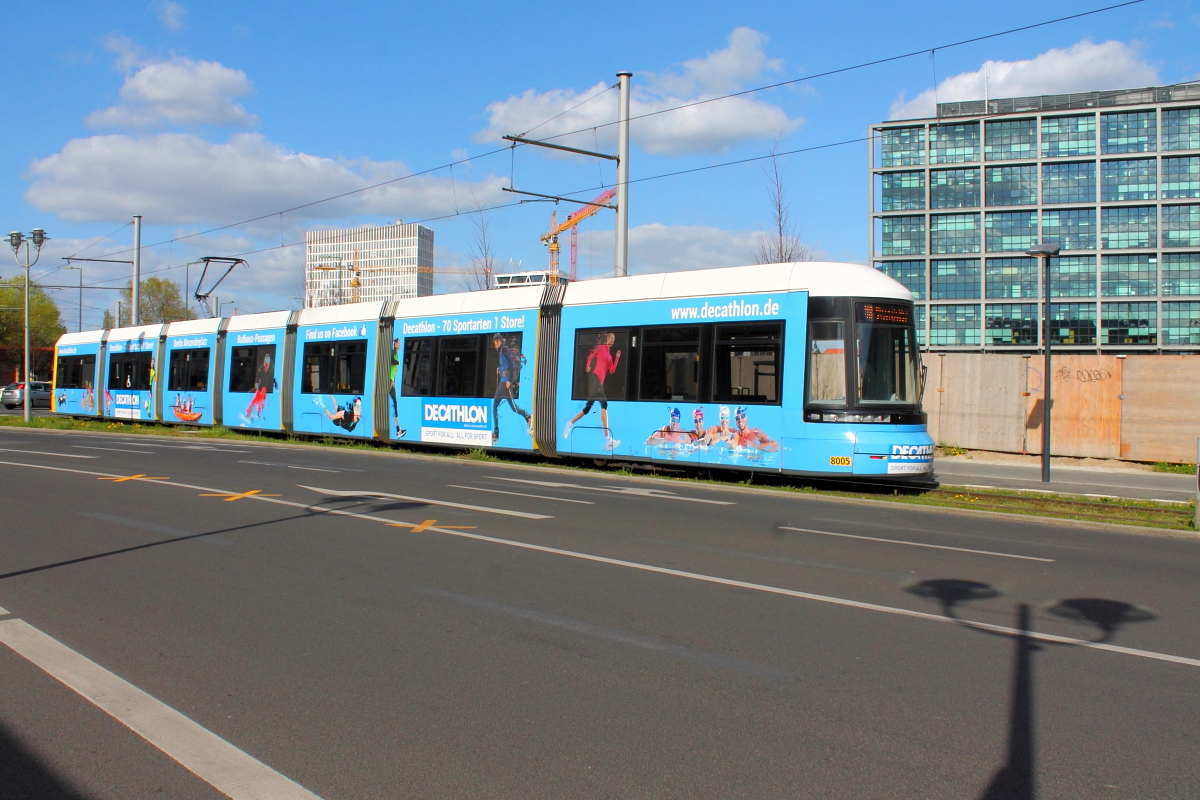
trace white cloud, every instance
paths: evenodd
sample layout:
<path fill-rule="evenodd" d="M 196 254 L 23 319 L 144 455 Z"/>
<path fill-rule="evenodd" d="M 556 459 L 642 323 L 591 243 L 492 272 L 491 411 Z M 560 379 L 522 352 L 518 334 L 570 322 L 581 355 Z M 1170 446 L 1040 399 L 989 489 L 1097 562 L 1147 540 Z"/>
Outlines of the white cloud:
<path fill-rule="evenodd" d="M 172 0 L 157 0 L 151 4 L 151 8 L 154 12 L 166 31 L 174 33 L 185 27 L 185 18 L 188 12 L 182 5 Z"/>
<path fill-rule="evenodd" d="M 409 174 L 401 162 L 347 161 L 291 152 L 255 133 L 234 134 L 226 143 L 213 143 L 188 133 L 162 133 L 148 136 L 102 135 L 69 141 L 60 152 L 31 164 L 32 183 L 25 196 L 32 206 L 72 222 L 125 220 L 132 214 L 142 214 L 153 224 L 208 224 L 237 221 L 362 188 Z M 502 177 L 491 177 L 475 182 L 431 176 L 419 176 L 288 214 L 289 219 L 340 219 L 364 213 L 408 219 L 450 213 L 468 205 L 472 192 L 484 206 L 501 197 Z"/>
<path fill-rule="evenodd" d="M 735 97 L 632 121 L 631 140 L 646 152 L 667 156 L 722 152 L 744 141 L 768 140 L 784 132 L 793 131 L 803 123 L 775 105 L 749 97 Z M 767 37 L 744 26 L 731 32 L 726 47 L 685 62 L 675 71 L 645 74 L 634 85 L 631 100 L 632 118 L 727 94 L 768 73 L 782 70 L 782 61 L 767 58 L 763 48 Z M 607 84 L 600 83 L 578 93 L 573 89 L 554 89 L 539 93 L 531 90 L 487 106 L 488 126 L 474 136 L 480 142 L 498 141 L 504 134 L 519 134 L 530 131 L 539 138 L 608 124 L 596 132 L 603 145 L 610 147 L 615 138 L 616 94 L 613 90 L 571 111 L 567 111 L 590 96 L 603 92 Z M 555 141 L 586 149 L 594 149 L 596 140 L 590 130 L 573 137 L 566 137 Z M 546 125 L 538 124 L 559 114 L 564 114 Z"/>
<path fill-rule="evenodd" d="M 121 99 L 119 104 L 91 113 L 84 122 L 90 127 L 100 129 L 118 129 L 141 128 L 165 124 L 183 126 L 212 125 L 227 127 L 251 127 L 258 121 L 234 99 L 252 94 L 254 89 L 244 72 L 226 67 L 220 63 L 177 57 L 171 60 L 143 64 L 126 78 L 119 91 Z M 113 39 L 109 47 L 118 51 L 118 67 L 132 68 L 141 60 L 126 40 Z"/>
<path fill-rule="evenodd" d="M 746 265 L 752 263 L 754 250 L 759 234 L 756 230 L 730 231 L 701 225 L 681 226 L 653 223 L 629 228 L 629 270 L 632 275 Z M 602 231 L 580 233 L 580 249 L 587 252 L 593 265 L 607 265 L 599 270 L 593 267 L 585 277 L 610 277 L 613 246 L 613 231 Z"/>
<path fill-rule="evenodd" d="M 978 70 L 959 74 L 939 82 L 936 92 L 928 88 L 909 101 L 902 93 L 890 109 L 890 119 L 909 119 L 931 117 L 936 113 L 935 103 L 984 99 L 984 71 L 988 76 L 988 97 L 1006 98 L 1151 86 L 1158 82 L 1157 68 L 1141 59 L 1134 47 L 1123 42 L 1109 41 L 1097 44 L 1084 39 L 1067 49 L 1051 49 L 1031 59 L 1018 61 L 989 61 Z"/>

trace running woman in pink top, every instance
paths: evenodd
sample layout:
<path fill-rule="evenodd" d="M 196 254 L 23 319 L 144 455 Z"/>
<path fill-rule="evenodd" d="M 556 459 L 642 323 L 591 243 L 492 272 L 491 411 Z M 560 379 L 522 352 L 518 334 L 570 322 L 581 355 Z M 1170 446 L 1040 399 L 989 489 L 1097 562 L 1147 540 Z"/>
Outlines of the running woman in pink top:
<path fill-rule="evenodd" d="M 597 342 L 588 355 L 585 362 L 585 369 L 588 379 L 588 391 L 586 403 L 580 411 L 566 423 L 563 432 L 563 439 L 569 438 L 572 426 L 592 409 L 594 403 L 599 401 L 601 425 L 606 438 L 605 445 L 606 449 L 613 450 L 619 445 L 619 441 L 612 438 L 608 422 L 607 407 L 608 403 L 604 390 L 604 380 L 615 371 L 620 361 L 621 351 L 616 349 L 614 356 L 609 350 L 615 342 L 615 333 L 601 333 L 597 338 Z"/>

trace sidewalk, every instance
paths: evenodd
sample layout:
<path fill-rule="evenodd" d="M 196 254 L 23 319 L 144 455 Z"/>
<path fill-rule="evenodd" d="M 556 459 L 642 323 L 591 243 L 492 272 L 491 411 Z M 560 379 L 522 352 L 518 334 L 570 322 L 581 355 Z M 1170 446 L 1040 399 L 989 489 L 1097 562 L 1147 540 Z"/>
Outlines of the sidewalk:
<path fill-rule="evenodd" d="M 946 485 L 1049 491 L 1072 494 L 1187 502 L 1196 498 L 1196 476 L 1154 472 L 1144 465 L 1098 459 L 1051 458 L 1051 483 L 1041 482 L 1040 456 L 972 451 L 964 456 L 939 456 L 934 459 L 935 479 Z"/>

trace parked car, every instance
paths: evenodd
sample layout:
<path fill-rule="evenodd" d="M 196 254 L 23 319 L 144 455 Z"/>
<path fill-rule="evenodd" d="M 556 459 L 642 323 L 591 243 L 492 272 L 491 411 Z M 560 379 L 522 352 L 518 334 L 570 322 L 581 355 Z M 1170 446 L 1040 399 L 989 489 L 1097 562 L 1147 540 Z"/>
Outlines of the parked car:
<path fill-rule="evenodd" d="M 9 384 L 0 393 L 0 404 L 11 410 L 23 404 L 23 396 L 24 382 Z M 32 381 L 31 406 L 50 408 L 51 384 L 47 382 Z"/>

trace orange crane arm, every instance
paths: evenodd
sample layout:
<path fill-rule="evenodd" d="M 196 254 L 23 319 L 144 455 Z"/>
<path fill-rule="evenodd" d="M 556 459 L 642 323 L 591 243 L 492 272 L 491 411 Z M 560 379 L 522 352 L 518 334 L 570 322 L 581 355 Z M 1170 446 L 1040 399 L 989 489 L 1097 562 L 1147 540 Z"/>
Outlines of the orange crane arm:
<path fill-rule="evenodd" d="M 552 226 L 551 230 L 539 237 L 543 243 L 578 224 L 585 219 L 593 215 L 601 209 L 602 205 L 587 205 L 568 216 L 562 223 Z M 614 187 L 597 196 L 592 202 L 598 204 L 604 204 L 614 196 L 616 191 Z"/>

